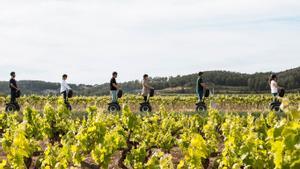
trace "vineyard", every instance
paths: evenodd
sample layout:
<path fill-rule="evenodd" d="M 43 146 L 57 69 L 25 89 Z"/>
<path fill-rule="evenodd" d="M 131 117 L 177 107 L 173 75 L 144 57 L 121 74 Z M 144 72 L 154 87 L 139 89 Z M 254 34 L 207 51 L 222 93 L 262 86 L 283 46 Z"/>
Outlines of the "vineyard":
<path fill-rule="evenodd" d="M 205 102 L 210 105 L 214 108 L 222 112 L 264 112 L 269 111 L 269 105 L 273 98 L 269 95 L 215 95 L 215 96 L 208 98 Z M 183 96 L 180 95 L 176 96 L 158 96 L 151 98 L 151 102 L 153 106 L 155 111 L 159 111 L 161 104 L 169 111 L 174 112 L 193 112 L 195 109 L 195 103 L 197 102 L 197 98 L 194 96 Z M 110 97 L 106 96 L 100 97 L 86 97 L 82 96 L 70 99 L 71 104 L 74 108 L 75 111 L 85 112 L 88 107 L 92 106 L 96 106 L 100 110 L 105 110 L 107 107 L 107 105 L 110 101 Z M 37 96 L 34 95 L 30 96 L 25 96 L 20 98 L 18 102 L 24 107 L 29 107 L 41 111 L 43 110 L 45 105 L 49 104 L 54 107 L 57 107 L 58 103 L 59 97 L 53 96 Z M 138 112 L 139 103 L 143 102 L 142 96 L 137 95 L 127 95 L 120 100 L 119 100 L 121 104 L 127 104 L 133 112 Z M 290 105 L 294 106 L 298 106 L 300 102 L 300 94 L 290 94 L 285 97 L 289 100 Z M 9 102 L 9 98 L 0 97 L 0 110 L 4 110 L 5 103 Z"/>
<path fill-rule="evenodd" d="M 234 96 L 217 95 L 206 100 L 210 108 L 206 113 L 195 113 L 196 98 L 192 96 L 162 96 L 154 97 L 151 101 L 154 108 L 154 113 L 141 113 L 137 111 L 139 104 L 142 100 L 141 96 L 128 95 L 120 100 L 124 111 L 117 113 L 110 113 L 105 110 L 110 97 L 74 97 L 70 101 L 73 106 L 73 112 L 68 111 L 60 98 L 54 97 L 28 96 L 19 98 L 19 102 L 22 107 L 22 111 L 10 114 L 3 111 L 7 98 L 0 98 L 1 111 L 0 118 L 0 168 L 45 168 L 49 169 L 56 168 L 62 169 L 67 168 L 114 168 L 129 169 L 133 168 L 166 169 L 176 168 L 181 169 L 222 168 L 227 169 L 254 168 L 252 169 L 269 168 L 283 169 L 287 168 L 296 169 L 300 168 L 300 97 L 297 93 L 287 96 L 282 105 L 283 112 L 270 112 L 268 107 L 273 97 L 266 95 Z"/>

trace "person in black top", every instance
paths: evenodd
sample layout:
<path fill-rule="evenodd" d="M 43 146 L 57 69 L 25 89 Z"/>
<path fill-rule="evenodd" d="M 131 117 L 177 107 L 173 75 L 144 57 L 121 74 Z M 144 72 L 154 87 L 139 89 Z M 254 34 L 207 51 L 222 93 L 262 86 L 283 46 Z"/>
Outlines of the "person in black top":
<path fill-rule="evenodd" d="M 112 77 L 110 81 L 110 89 L 112 98 L 112 102 L 117 102 L 118 97 L 117 96 L 117 92 L 120 88 L 117 83 L 116 80 L 116 79 L 118 75 L 118 74 L 117 72 L 113 72 Z"/>
<path fill-rule="evenodd" d="M 16 103 L 17 93 L 19 90 L 18 85 L 17 87 L 17 83 L 15 79 L 16 75 L 15 72 L 11 72 L 11 78 L 9 82 L 9 86 L 11 90 L 11 103 Z"/>
<path fill-rule="evenodd" d="M 196 84 L 196 92 L 200 103 L 202 101 L 204 93 L 204 89 L 205 90 L 207 86 L 206 85 L 203 81 L 203 77 L 201 76 L 203 76 L 203 72 L 199 72 L 198 74 L 198 78 Z"/>

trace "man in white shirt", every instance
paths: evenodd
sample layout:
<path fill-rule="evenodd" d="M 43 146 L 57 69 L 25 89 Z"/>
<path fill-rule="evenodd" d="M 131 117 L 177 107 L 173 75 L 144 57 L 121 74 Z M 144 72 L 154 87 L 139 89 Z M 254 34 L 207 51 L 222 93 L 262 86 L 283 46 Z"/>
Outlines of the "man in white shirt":
<path fill-rule="evenodd" d="M 273 74 L 270 76 L 269 83 L 271 89 L 271 93 L 273 97 L 274 102 L 275 101 L 278 95 L 278 91 L 280 87 L 278 85 L 277 80 L 278 80 L 276 75 L 274 74 Z"/>
<path fill-rule="evenodd" d="M 277 96 L 278 92 L 278 85 L 276 81 L 274 80 L 272 80 L 270 84 L 271 88 L 271 93 L 275 96 Z"/>
<path fill-rule="evenodd" d="M 67 83 L 66 81 L 68 76 L 65 74 L 62 76 L 62 79 L 60 93 L 63 94 L 64 101 L 66 105 L 70 104 L 68 102 L 68 93 L 71 89 L 71 88 Z"/>

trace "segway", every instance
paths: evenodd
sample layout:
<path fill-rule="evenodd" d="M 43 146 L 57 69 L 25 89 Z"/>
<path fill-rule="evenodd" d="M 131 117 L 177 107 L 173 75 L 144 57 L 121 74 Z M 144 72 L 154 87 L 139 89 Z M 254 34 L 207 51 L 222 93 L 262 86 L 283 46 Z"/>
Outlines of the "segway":
<path fill-rule="evenodd" d="M 20 111 L 20 105 L 16 102 L 14 103 L 8 103 L 6 104 L 6 108 L 5 109 L 7 113 L 12 113 L 16 111 Z"/>
<path fill-rule="evenodd" d="M 68 92 L 67 90 L 67 97 L 68 98 L 72 98 L 74 93 L 73 94 L 73 90 L 69 90 Z M 67 100 L 67 102 L 65 103 L 68 110 L 72 111 L 72 107 L 68 100 L 68 99 Z"/>
<path fill-rule="evenodd" d="M 276 100 L 274 101 L 270 104 L 270 109 L 273 111 L 279 112 L 281 109 L 280 110 L 281 102 L 277 100 Z"/>
<path fill-rule="evenodd" d="M 112 102 L 108 104 L 108 111 L 113 113 L 116 112 L 121 111 L 121 107 L 118 102 Z M 122 98 L 123 94 L 123 91 L 122 90 L 118 90 L 117 96 L 118 98 Z"/>
<path fill-rule="evenodd" d="M 12 103 L 14 102 L 11 102 L 6 104 L 6 109 L 5 107 L 6 112 L 11 113 L 12 113 L 16 111 L 20 111 L 20 105 L 16 102 Z M 21 92 L 19 91 L 17 91 L 16 94 L 16 98 L 19 98 L 21 96 Z"/>
<path fill-rule="evenodd" d="M 140 112 L 151 112 L 152 110 L 151 103 L 150 105 L 149 98 L 154 96 L 155 90 L 154 89 L 150 89 L 150 92 L 147 98 L 148 100 L 142 103 L 140 103 Z"/>
<path fill-rule="evenodd" d="M 277 112 L 281 111 L 281 108 L 280 107 L 282 103 L 277 99 L 274 100 L 274 101 L 270 103 L 270 108 L 272 111 L 276 111 Z M 278 92 L 279 97 L 284 97 L 285 93 L 285 89 L 281 88 L 283 89 L 279 89 Z"/>
<path fill-rule="evenodd" d="M 207 111 L 207 107 L 205 103 L 204 98 L 208 98 L 210 94 L 210 90 L 208 89 L 206 90 L 205 91 L 205 92 L 203 100 L 197 103 L 196 104 L 196 112 L 203 112 Z"/>

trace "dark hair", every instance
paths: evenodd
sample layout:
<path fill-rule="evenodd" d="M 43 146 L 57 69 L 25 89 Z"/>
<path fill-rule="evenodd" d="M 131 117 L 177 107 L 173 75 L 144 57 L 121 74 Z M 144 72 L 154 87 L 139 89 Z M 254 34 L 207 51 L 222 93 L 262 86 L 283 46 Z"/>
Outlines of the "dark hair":
<path fill-rule="evenodd" d="M 144 74 L 143 76 L 144 80 L 147 76 L 148 78 L 148 74 Z"/>
<path fill-rule="evenodd" d="M 114 76 L 118 74 L 117 72 L 113 72 L 112 75 Z"/>
<path fill-rule="evenodd" d="M 15 75 L 15 72 L 11 72 L 10 75 L 13 76 Z"/>
<path fill-rule="evenodd" d="M 67 74 L 62 74 L 64 75 L 61 77 L 66 78 L 69 76 Z"/>
<path fill-rule="evenodd" d="M 270 85 L 271 81 L 276 79 L 277 77 L 277 75 L 275 74 L 271 74 L 269 78 L 269 83 Z"/>
<path fill-rule="evenodd" d="M 198 75 L 201 76 L 205 73 L 202 72 L 199 72 Z"/>

